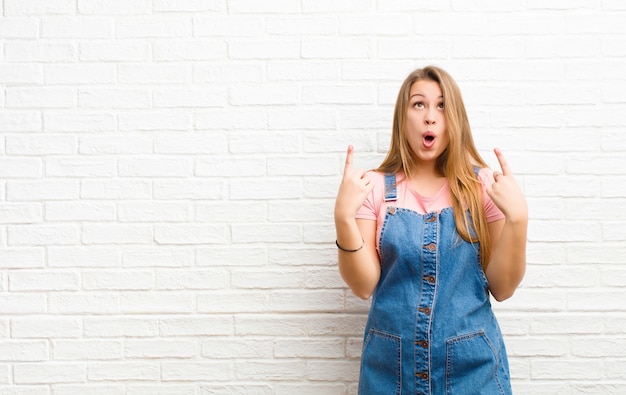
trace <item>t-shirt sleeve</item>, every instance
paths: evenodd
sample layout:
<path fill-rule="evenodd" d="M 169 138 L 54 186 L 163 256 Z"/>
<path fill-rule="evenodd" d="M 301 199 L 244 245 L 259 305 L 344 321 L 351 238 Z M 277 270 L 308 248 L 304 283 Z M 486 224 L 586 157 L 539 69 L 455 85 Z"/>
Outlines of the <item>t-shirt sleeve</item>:
<path fill-rule="evenodd" d="M 488 223 L 506 218 L 502 212 L 496 205 L 487 193 L 487 189 L 489 189 L 495 181 L 493 177 L 494 171 L 488 168 L 482 168 L 478 174 L 483 186 L 483 197 L 484 207 L 486 215 L 486 219 Z"/>
<path fill-rule="evenodd" d="M 380 176 L 380 174 L 373 171 L 369 171 L 368 176 L 375 185 L 368 195 L 362 206 L 357 212 L 355 218 L 360 219 L 377 220 L 384 189 L 384 178 Z"/>

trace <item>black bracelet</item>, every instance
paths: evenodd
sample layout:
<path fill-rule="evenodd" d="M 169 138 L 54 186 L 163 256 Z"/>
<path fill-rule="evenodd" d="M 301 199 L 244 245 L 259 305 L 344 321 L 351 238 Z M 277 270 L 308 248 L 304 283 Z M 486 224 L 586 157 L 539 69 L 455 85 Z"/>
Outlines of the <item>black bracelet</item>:
<path fill-rule="evenodd" d="M 362 238 L 362 244 L 359 248 L 351 250 L 352 249 L 346 249 L 344 248 L 339 245 L 337 240 L 336 239 L 336 243 L 337 249 L 338 247 L 341 251 L 348 252 L 356 252 L 360 250 L 364 247 L 364 241 Z"/>

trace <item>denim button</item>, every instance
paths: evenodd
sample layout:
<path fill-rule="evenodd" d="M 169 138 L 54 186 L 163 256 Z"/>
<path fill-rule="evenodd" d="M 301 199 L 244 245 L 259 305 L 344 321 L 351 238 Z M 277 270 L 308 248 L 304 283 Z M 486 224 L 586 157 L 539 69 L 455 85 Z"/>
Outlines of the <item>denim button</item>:
<path fill-rule="evenodd" d="M 428 343 L 429 345 L 428 341 L 423 340 L 421 341 L 416 341 L 416 345 L 418 345 L 422 347 L 423 348 L 428 348 Z"/>
<path fill-rule="evenodd" d="M 432 310 L 428 307 L 425 307 L 417 309 L 427 315 L 430 315 L 431 311 Z"/>
<path fill-rule="evenodd" d="M 394 215 L 396 212 L 396 207 L 392 206 L 391 206 L 387 208 L 387 213 L 391 215 Z"/>
<path fill-rule="evenodd" d="M 424 280 L 432 284 L 436 283 L 435 282 L 435 276 L 424 276 Z"/>
<path fill-rule="evenodd" d="M 426 218 L 425 221 L 426 222 L 435 222 L 437 218 L 436 215 L 431 215 L 431 216 Z"/>
<path fill-rule="evenodd" d="M 429 376 L 428 373 L 429 372 L 420 372 L 416 373 L 416 376 L 424 380 L 427 380 Z"/>
<path fill-rule="evenodd" d="M 431 243 L 427 245 L 426 244 L 425 248 L 431 251 L 437 250 L 435 249 L 437 248 L 435 243 Z"/>

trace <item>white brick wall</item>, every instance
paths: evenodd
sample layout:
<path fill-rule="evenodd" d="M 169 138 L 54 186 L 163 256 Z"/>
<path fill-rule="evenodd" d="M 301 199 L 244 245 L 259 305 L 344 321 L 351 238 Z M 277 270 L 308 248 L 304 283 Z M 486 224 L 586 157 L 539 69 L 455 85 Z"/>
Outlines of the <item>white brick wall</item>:
<path fill-rule="evenodd" d="M 626 106 L 626 6 L 619 0 L 433 1 L 333 0 L 0 0 L 0 390 L 0 394 L 95 395 L 212 394 L 354 394 L 367 304 L 351 295 L 337 274 L 332 210 L 346 146 L 354 143 L 359 166 L 376 167 L 388 146 L 392 107 L 401 81 L 415 67 L 436 63 L 451 72 L 462 88 L 479 149 L 494 166 L 493 146 L 503 148 L 528 197 L 530 214 L 527 276 L 515 297 L 495 306 L 508 346 L 516 394 L 626 394 Z"/>

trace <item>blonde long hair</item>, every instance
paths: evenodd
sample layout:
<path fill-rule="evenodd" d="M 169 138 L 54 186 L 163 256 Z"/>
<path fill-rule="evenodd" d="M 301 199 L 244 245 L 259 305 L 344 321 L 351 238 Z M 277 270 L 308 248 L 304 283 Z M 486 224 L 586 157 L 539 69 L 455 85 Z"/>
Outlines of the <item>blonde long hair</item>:
<path fill-rule="evenodd" d="M 451 191 L 453 212 L 457 231 L 464 240 L 479 243 L 481 263 L 484 271 L 489 261 L 490 253 L 490 240 L 482 196 L 482 186 L 474 169 L 475 165 L 480 168 L 488 166 L 480 155 L 474 143 L 467 115 L 460 90 L 454 80 L 446 71 L 434 66 L 428 66 L 414 71 L 406 78 L 401 87 L 395 105 L 390 148 L 386 157 L 377 170 L 381 172 L 404 172 L 407 180 L 411 178 L 416 165 L 416 157 L 409 145 L 406 135 L 406 123 L 410 89 L 415 81 L 428 80 L 438 83 L 442 92 L 444 104 L 444 113 L 449 141 L 448 146 L 436 160 L 436 170 L 448 179 Z"/>

